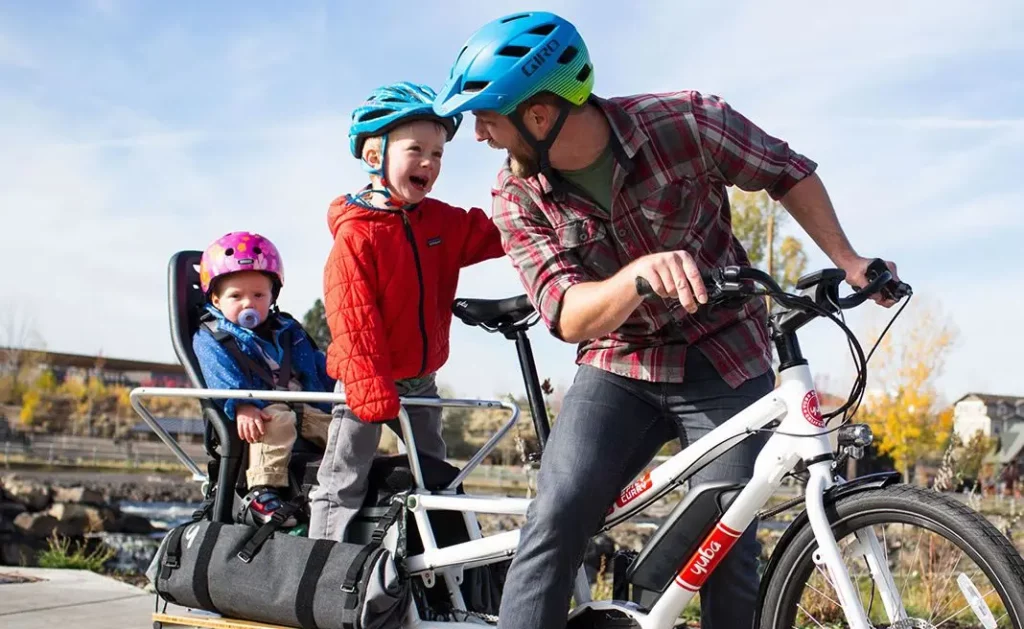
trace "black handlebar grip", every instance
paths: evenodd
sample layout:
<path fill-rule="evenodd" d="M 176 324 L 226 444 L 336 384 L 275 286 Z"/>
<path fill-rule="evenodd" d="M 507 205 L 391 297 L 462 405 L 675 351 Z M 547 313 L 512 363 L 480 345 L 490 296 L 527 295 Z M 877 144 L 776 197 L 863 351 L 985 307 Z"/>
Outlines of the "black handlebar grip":
<path fill-rule="evenodd" d="M 911 287 L 907 284 L 897 280 L 893 279 L 880 286 L 879 293 L 887 300 L 897 301 L 911 293 Z M 880 257 L 872 260 L 867 269 L 866 275 L 869 282 L 873 281 L 882 274 L 890 272 L 887 264 Z"/>
<path fill-rule="evenodd" d="M 635 277 L 635 285 L 638 296 L 645 297 L 656 296 L 656 293 L 648 281 L 642 276 Z M 706 290 L 710 292 L 716 283 L 714 273 L 716 269 L 709 269 L 701 272 L 701 278 Z"/>

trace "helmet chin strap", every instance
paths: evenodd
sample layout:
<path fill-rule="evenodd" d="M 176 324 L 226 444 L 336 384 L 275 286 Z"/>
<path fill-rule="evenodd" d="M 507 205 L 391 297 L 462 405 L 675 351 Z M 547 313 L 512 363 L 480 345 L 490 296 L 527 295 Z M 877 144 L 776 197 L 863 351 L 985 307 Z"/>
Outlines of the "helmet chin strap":
<path fill-rule="evenodd" d="M 381 188 L 373 188 L 372 186 L 353 195 L 349 195 L 350 200 L 354 203 L 368 209 L 383 209 L 365 200 L 374 194 L 379 194 L 384 198 L 387 209 L 408 210 L 414 208 L 416 204 L 411 204 L 392 193 L 385 178 L 387 146 L 387 133 L 381 136 L 380 161 L 380 167 L 374 167 L 364 159 L 360 160 L 364 170 L 370 174 L 380 179 Z"/>
<path fill-rule="evenodd" d="M 562 102 L 559 107 L 559 113 L 552 127 L 544 139 L 537 139 L 526 127 L 522 116 L 517 110 L 512 112 L 509 117 L 512 122 L 524 139 L 537 154 L 539 169 L 548 179 L 553 181 L 555 177 L 550 163 L 549 150 L 556 140 L 570 111 L 570 106 L 568 102 Z"/>

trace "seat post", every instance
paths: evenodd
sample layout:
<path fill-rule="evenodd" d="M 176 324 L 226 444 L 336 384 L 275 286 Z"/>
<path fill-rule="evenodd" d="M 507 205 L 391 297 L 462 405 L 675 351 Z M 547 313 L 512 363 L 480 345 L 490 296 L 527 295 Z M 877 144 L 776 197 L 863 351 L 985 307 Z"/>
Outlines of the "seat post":
<path fill-rule="evenodd" d="M 538 375 L 526 327 L 515 326 L 514 339 L 527 393 L 530 409 L 541 450 L 545 447 L 550 430 L 546 407 L 544 403 Z M 510 338 L 507 333 L 506 338 Z"/>

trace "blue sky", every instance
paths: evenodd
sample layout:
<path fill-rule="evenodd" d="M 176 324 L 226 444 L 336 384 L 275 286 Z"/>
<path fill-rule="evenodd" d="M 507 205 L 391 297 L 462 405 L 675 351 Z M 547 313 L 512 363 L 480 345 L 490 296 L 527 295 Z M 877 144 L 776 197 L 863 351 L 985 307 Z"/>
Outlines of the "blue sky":
<path fill-rule="evenodd" d="M 440 87 L 457 50 L 477 25 L 525 6 L 511 2 L 269 3 L 145 3 L 98 0 L 58 4 L 8 3 L 0 6 L 0 244 L 7 271 L 0 278 L 3 313 L 28 319 L 51 350 L 173 361 L 166 316 L 165 263 L 174 250 L 200 247 L 229 229 L 260 230 L 283 250 L 288 275 L 281 305 L 300 316 L 319 294 L 322 266 L 331 244 L 324 213 L 331 199 L 362 184 L 363 172 L 347 152 L 347 116 L 366 94 L 379 83 L 408 79 Z M 929 301 L 944 309 L 960 330 L 959 342 L 948 358 L 942 391 L 952 400 L 969 390 L 1024 395 L 1020 366 L 1024 345 L 1018 301 L 1024 282 L 1019 253 L 1024 236 L 1024 176 L 1024 5 L 1018 2 L 864 2 L 860 3 L 648 2 L 636 4 L 579 1 L 538 3 L 575 21 L 588 43 L 596 68 L 596 91 L 600 96 L 691 88 L 719 94 L 760 125 L 816 160 L 845 227 L 860 252 L 895 259 L 918 293 L 905 315 Z M 512 344 L 455 323 L 452 358 L 440 378 L 460 395 L 485 397 L 522 388 Z M 489 190 L 503 155 L 473 142 L 470 119 L 449 150 L 435 195 L 456 204 L 489 208 Z M 849 379 L 840 333 L 821 322 L 810 328 L 802 341 L 815 369 L 839 384 Z M 462 296 L 501 297 L 523 291 L 509 262 L 500 259 L 466 270 L 459 289 Z M 566 386 L 572 379 L 574 350 L 535 327 L 532 337 L 541 373 Z M 866 308 L 852 318 L 860 331 L 881 320 L 883 312 Z M 812 268 L 829 264 L 808 239 Z"/>

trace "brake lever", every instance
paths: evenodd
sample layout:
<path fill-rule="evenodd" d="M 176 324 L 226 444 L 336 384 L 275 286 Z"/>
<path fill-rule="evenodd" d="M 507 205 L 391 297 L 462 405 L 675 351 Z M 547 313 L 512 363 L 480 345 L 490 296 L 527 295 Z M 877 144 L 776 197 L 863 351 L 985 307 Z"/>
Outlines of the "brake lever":
<path fill-rule="evenodd" d="M 884 283 L 879 289 L 879 294 L 886 300 L 893 301 L 897 301 L 912 294 L 912 289 L 909 284 L 896 280 L 891 280 Z M 885 261 L 879 258 L 875 258 L 871 262 L 866 270 L 866 274 L 869 284 L 875 280 L 884 273 L 891 273 Z M 861 290 L 859 286 L 854 289 Z"/>

